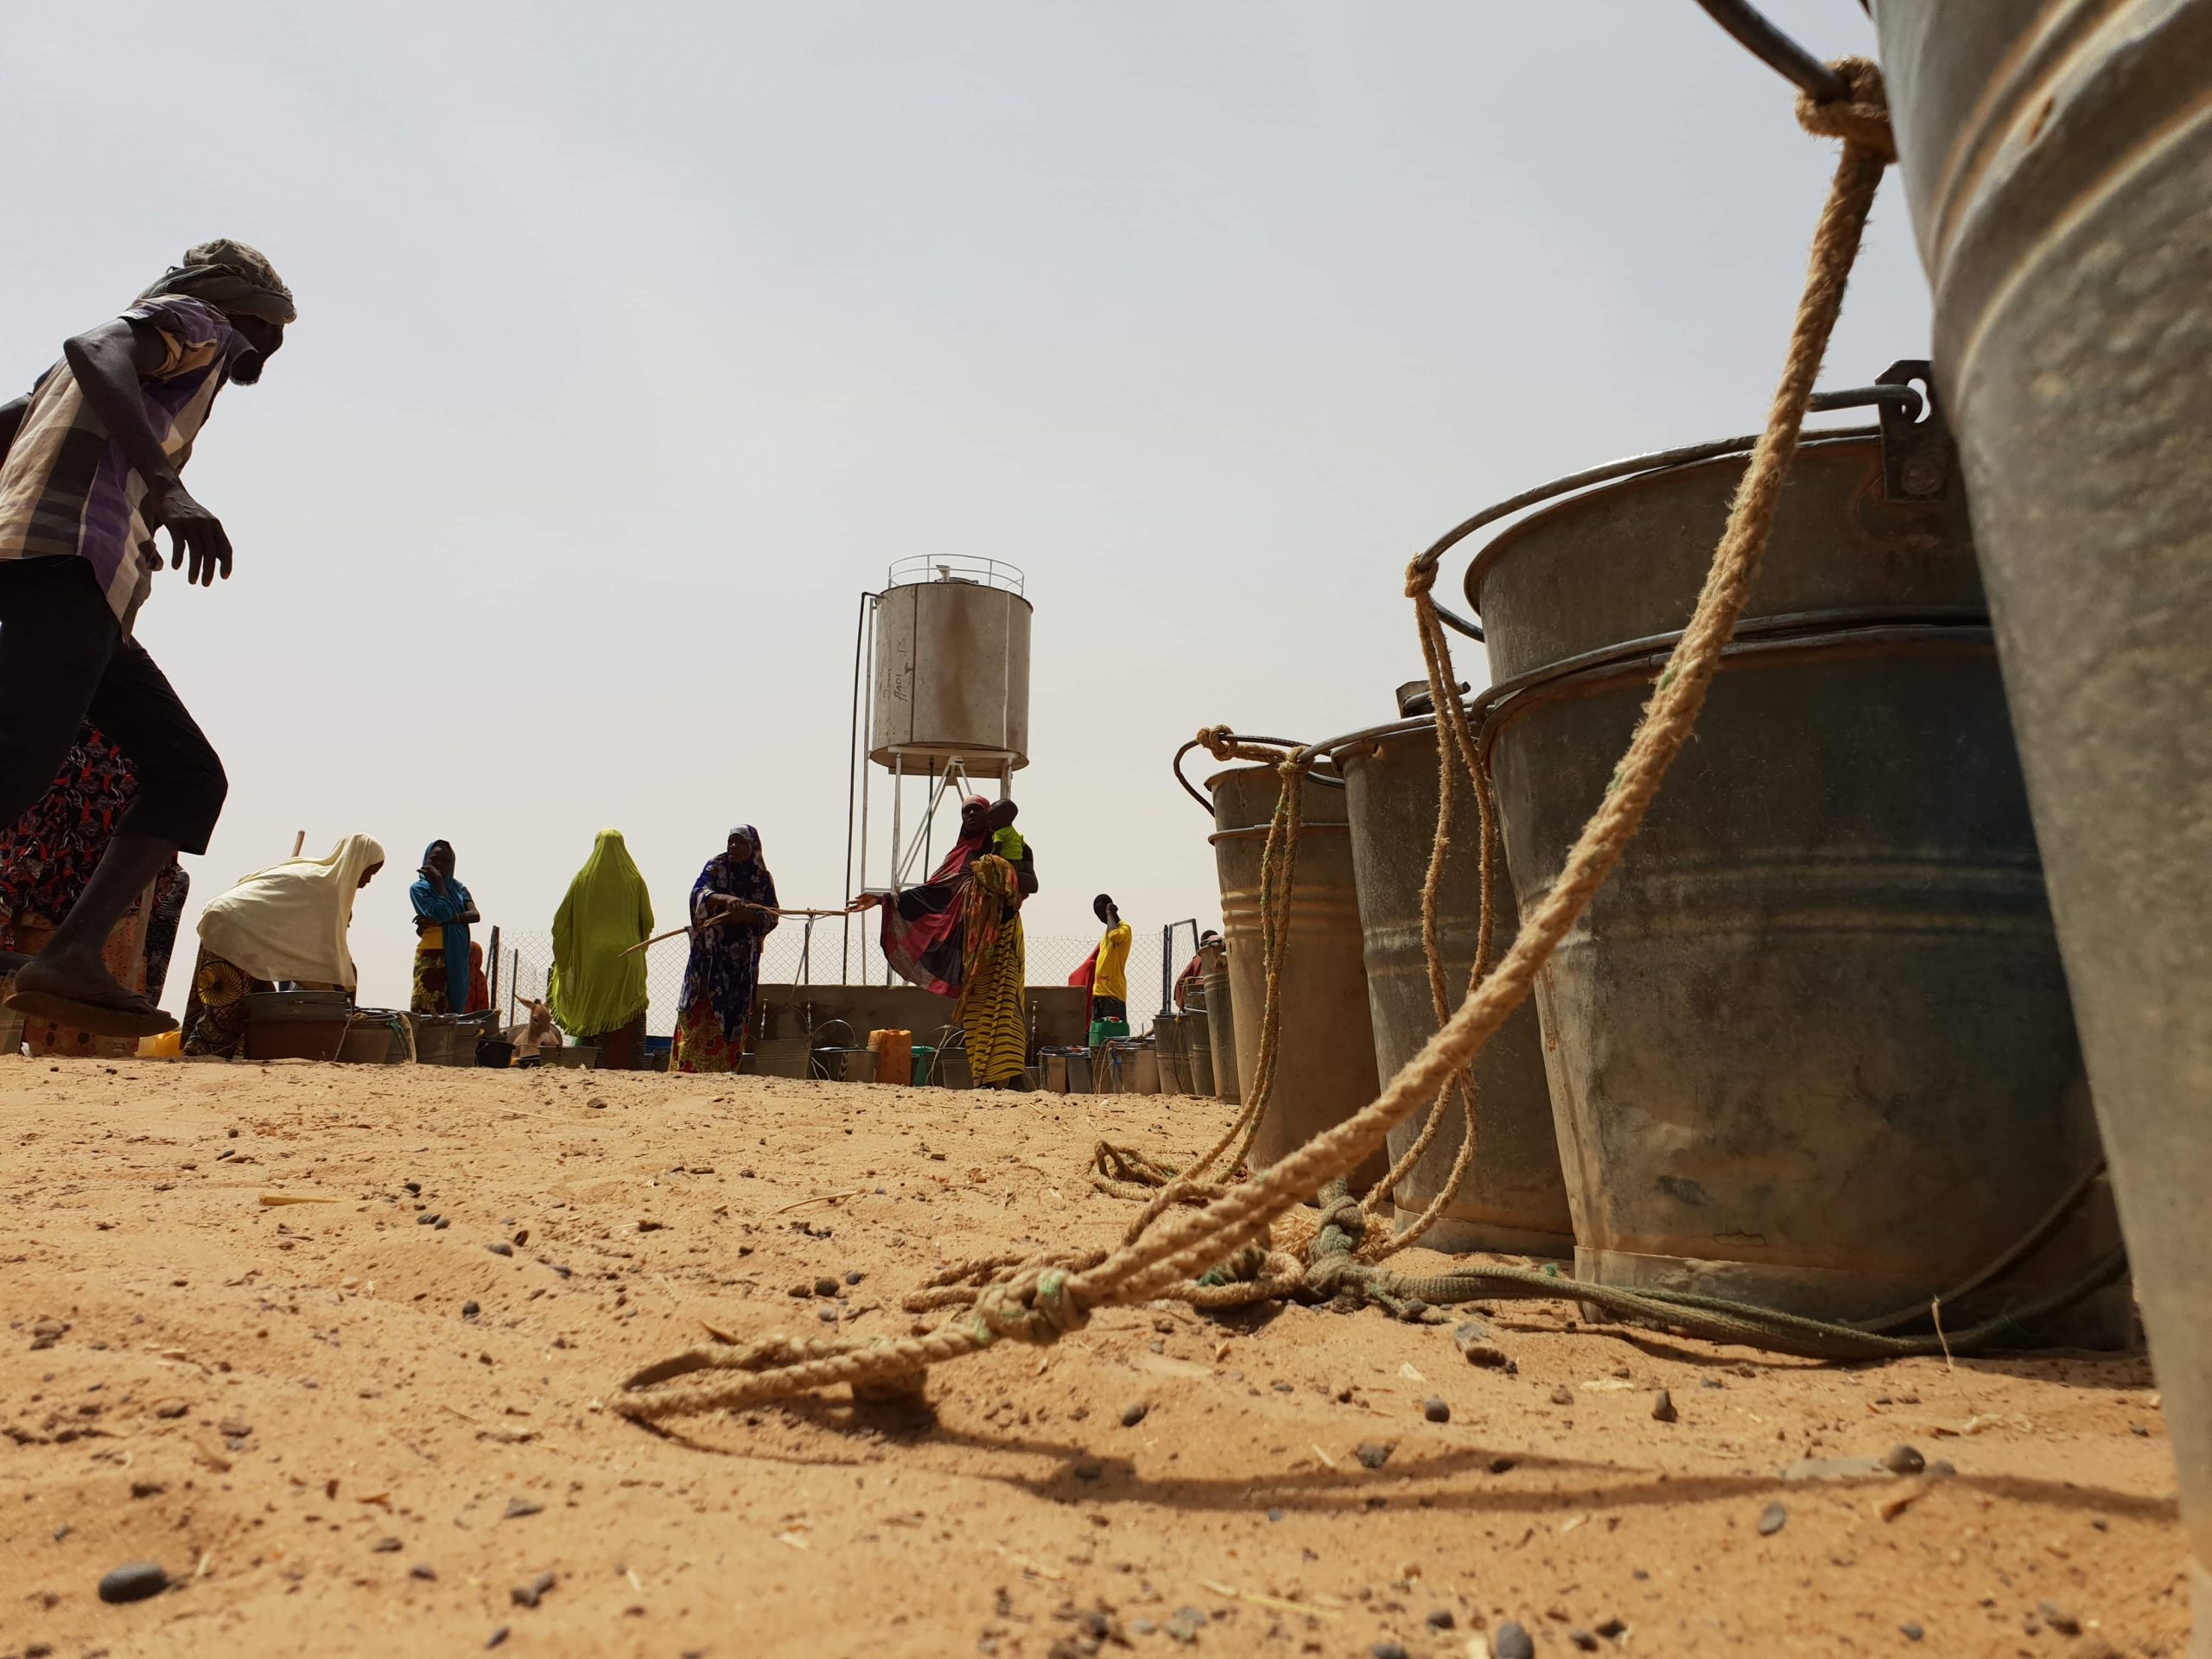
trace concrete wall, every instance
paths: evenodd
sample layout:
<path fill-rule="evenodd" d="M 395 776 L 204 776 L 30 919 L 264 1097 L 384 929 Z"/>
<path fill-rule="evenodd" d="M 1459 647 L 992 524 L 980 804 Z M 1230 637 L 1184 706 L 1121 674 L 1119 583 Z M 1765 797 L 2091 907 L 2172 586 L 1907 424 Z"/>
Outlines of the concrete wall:
<path fill-rule="evenodd" d="M 956 1001 L 908 985 L 881 986 L 763 984 L 759 990 L 753 1027 L 754 1039 L 798 1036 L 819 1028 L 830 1019 L 843 1019 L 855 1031 L 854 1046 L 865 1046 L 870 1029 L 889 1028 L 911 1030 L 916 1044 L 934 1045 L 938 1032 L 952 1021 Z M 1084 1046 L 1087 1039 L 1085 991 L 1077 987 L 1032 985 L 1023 994 L 1037 1044 L 1042 1046 Z"/>

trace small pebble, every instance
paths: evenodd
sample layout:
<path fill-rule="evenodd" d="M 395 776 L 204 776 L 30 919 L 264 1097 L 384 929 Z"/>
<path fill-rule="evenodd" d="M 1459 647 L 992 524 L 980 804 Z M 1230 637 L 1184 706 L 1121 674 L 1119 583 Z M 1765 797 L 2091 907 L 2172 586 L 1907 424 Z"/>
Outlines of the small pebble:
<path fill-rule="evenodd" d="M 461 1311 L 462 1317 L 467 1319 L 474 1319 L 480 1313 L 480 1305 L 473 1299 L 464 1302 Z"/>
<path fill-rule="evenodd" d="M 2135 1436 L 2147 1438 L 2150 1432 L 2147 1427 L 2142 1424 L 2132 1423 L 2128 1426 L 2130 1433 Z"/>
<path fill-rule="evenodd" d="M 1424 1418 L 1429 1422 L 1440 1424 L 1448 1423 L 1451 1418 L 1451 1408 L 1449 1403 L 1440 1397 L 1432 1396 L 1425 1401 L 1422 1408 Z"/>
<path fill-rule="evenodd" d="M 817 1310 L 817 1318 L 823 1323 L 833 1324 L 837 1322 L 840 1317 L 838 1309 L 833 1306 L 825 1306 Z"/>
<path fill-rule="evenodd" d="M 1900 1444 L 1892 1447 L 1881 1459 L 1882 1466 L 1891 1473 L 1902 1476 L 1919 1473 L 1925 1468 L 1924 1457 L 1917 1449 L 1908 1444 Z"/>
<path fill-rule="evenodd" d="M 1508 1472 L 1516 1466 L 1516 1459 L 1504 1454 L 1492 1457 L 1487 1466 L 1491 1474 L 1503 1474 Z"/>
<path fill-rule="evenodd" d="M 156 1595 L 168 1587 L 169 1580 L 165 1569 L 156 1562 L 141 1561 L 121 1566 L 111 1570 L 99 1580 L 98 1592 L 100 1600 L 112 1604 L 129 1603 Z"/>
<path fill-rule="evenodd" d="M 1505 1620 L 1499 1624 L 1491 1643 L 1494 1659 L 1535 1659 L 1535 1643 L 1527 1630 L 1517 1621 Z"/>
<path fill-rule="evenodd" d="M 1601 1645 L 1596 1635 L 1589 1630 L 1579 1628 L 1572 1628 L 1568 1633 L 1569 1641 L 1577 1649 L 1584 1651 L 1597 1651 Z"/>
<path fill-rule="evenodd" d="M 1503 1349 L 1497 1345 L 1490 1326 L 1478 1320 L 1467 1320 L 1455 1326 L 1452 1336 L 1455 1345 L 1470 1364 L 1491 1368 L 1512 1369 L 1512 1363 Z"/>
<path fill-rule="evenodd" d="M 528 1608 L 537 1608 L 543 1596 L 558 1582 L 554 1572 L 545 1571 L 539 1573 L 528 1584 L 511 1587 L 511 1599 L 515 1605 Z"/>
<path fill-rule="evenodd" d="M 834 1297 L 837 1293 L 839 1286 L 836 1279 L 824 1275 L 815 1280 L 812 1288 L 815 1295 L 824 1298 Z"/>
<path fill-rule="evenodd" d="M 2052 1630 L 2069 1637 L 2078 1636 L 2082 1629 L 2080 1621 L 2075 1615 L 2046 1600 L 2038 1603 L 2038 1610 L 2047 1625 Z"/>
<path fill-rule="evenodd" d="M 1607 1640 L 1616 1640 L 1626 1633 L 1628 1627 L 1625 1622 L 1617 1616 L 1611 1616 L 1595 1626 L 1596 1634 Z"/>
<path fill-rule="evenodd" d="M 1673 1423 L 1679 1421 L 1679 1414 L 1672 1400 L 1670 1391 L 1662 1389 L 1656 1395 L 1650 1414 L 1653 1420 L 1663 1423 Z"/>
<path fill-rule="evenodd" d="M 1761 1536 L 1771 1536 L 1783 1529 L 1788 1520 L 1788 1513 L 1784 1504 L 1774 1501 L 1765 1507 L 1759 1517 L 1757 1529 Z"/>
<path fill-rule="evenodd" d="M 1391 1454 L 1392 1447 L 1385 1444 L 1375 1442 L 1363 1442 L 1355 1450 L 1355 1457 L 1363 1466 L 1370 1471 L 1379 1470 L 1386 1465 Z"/>
<path fill-rule="evenodd" d="M 450 1224 L 446 1217 L 439 1217 L 433 1224 L 434 1230 L 446 1230 Z"/>
<path fill-rule="evenodd" d="M 1121 1425 L 1125 1427 L 1133 1427 L 1142 1422 L 1148 1412 L 1148 1403 L 1140 1401 L 1129 1404 L 1124 1408 L 1120 1415 Z"/>
<path fill-rule="evenodd" d="M 1573 1394 L 1564 1385 L 1554 1386 L 1548 1397 L 1552 1405 L 1568 1406 L 1573 1404 Z"/>
<path fill-rule="evenodd" d="M 1103 1476 L 1103 1465 L 1102 1461 L 1093 1459 L 1087 1459 L 1077 1462 L 1072 1471 L 1077 1478 L 1087 1481 L 1096 1481 Z"/>
<path fill-rule="evenodd" d="M 402 1183 L 404 1189 L 411 1196 L 419 1196 L 423 1187 L 419 1182 L 410 1180 Z"/>
<path fill-rule="evenodd" d="M 440 1218 L 435 1212 L 423 1211 L 416 1217 L 416 1224 L 420 1225 L 435 1225 Z"/>
<path fill-rule="evenodd" d="M 1456 1627 L 1455 1616 L 1447 1609 L 1439 1609 L 1430 1612 L 1427 1617 L 1426 1623 L 1429 1628 L 1441 1631 L 1449 1631 Z"/>
<path fill-rule="evenodd" d="M 509 1519 L 520 1518 L 536 1515 L 542 1512 L 543 1505 L 532 1500 L 518 1497 L 511 1498 L 505 1508 L 504 1517 Z"/>
<path fill-rule="evenodd" d="M 484 1646 L 486 1649 L 496 1649 L 505 1642 L 510 1633 L 508 1625 L 501 1624 L 493 1629 Z"/>
<path fill-rule="evenodd" d="M 844 1277 L 845 1283 L 849 1286 L 857 1286 L 863 1281 L 865 1275 L 861 1270 L 848 1270 Z"/>
<path fill-rule="evenodd" d="M 154 1408 L 154 1416 L 164 1420 L 174 1420 L 185 1416 L 189 1409 L 188 1402 L 180 1400 L 168 1400 L 157 1404 Z"/>
<path fill-rule="evenodd" d="M 386 1536 L 378 1540 L 372 1547 L 372 1553 L 398 1553 L 403 1548 L 402 1541 L 396 1537 Z"/>
<path fill-rule="evenodd" d="M 433 1567 L 426 1563 L 416 1563 L 410 1568 L 410 1576 L 414 1579 L 424 1581 L 436 1581 L 437 1574 Z"/>
<path fill-rule="evenodd" d="M 513 1245 L 505 1241 L 495 1241 L 485 1246 L 489 1252 L 499 1255 L 511 1257 L 514 1255 Z"/>
<path fill-rule="evenodd" d="M 512 1243 L 518 1247 L 526 1244 L 530 1236 L 529 1229 L 519 1229 L 512 1236 Z"/>
<path fill-rule="evenodd" d="M 1279 1507 L 1271 1507 L 1267 1512 L 1267 1518 L 1271 1522 L 1280 1522 L 1285 1519 L 1287 1511 Z"/>
<path fill-rule="evenodd" d="M 1900 1632 L 1910 1641 L 1916 1643 L 1922 1641 L 1924 1636 L 1923 1627 L 1916 1622 L 1909 1621 L 1899 1626 Z"/>
<path fill-rule="evenodd" d="M 1398 1642 L 1384 1640 L 1370 1644 L 1367 1651 L 1372 1659 L 1408 1659 L 1408 1649 Z"/>

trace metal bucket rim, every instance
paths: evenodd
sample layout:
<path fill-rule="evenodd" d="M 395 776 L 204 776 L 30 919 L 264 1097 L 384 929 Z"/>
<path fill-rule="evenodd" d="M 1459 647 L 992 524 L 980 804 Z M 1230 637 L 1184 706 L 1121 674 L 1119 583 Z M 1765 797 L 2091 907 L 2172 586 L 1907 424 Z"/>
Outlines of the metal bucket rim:
<path fill-rule="evenodd" d="M 1767 635 L 1787 641 L 1876 628 L 1986 629 L 1989 619 L 1985 607 L 1858 607 L 1850 610 L 1786 613 L 1740 620 L 1729 648 L 1753 643 L 1773 643 Z M 1471 720 L 1480 725 L 1502 703 L 1549 680 L 1671 650 L 1681 631 L 1619 642 L 1544 664 L 1511 680 L 1498 683 L 1461 702 Z M 1400 737 L 1433 734 L 1436 716 L 1431 713 L 1382 722 L 1337 736 L 1314 746 L 1317 752 L 1325 752 L 1341 772 Z"/>
<path fill-rule="evenodd" d="M 1985 623 L 1967 625 L 1910 624 L 1872 626 L 1767 639 L 1731 640 L 1721 651 L 1719 670 L 1786 666 L 1796 660 L 1898 654 L 1911 647 L 1936 645 L 1960 647 L 1978 655 L 1995 655 L 1994 629 Z M 1613 660 L 1584 664 L 1535 677 L 1486 710 L 1478 733 L 1478 749 L 1486 771 L 1497 736 L 1521 715 L 1570 697 L 1592 694 L 1614 685 L 1656 679 L 1669 660 L 1680 633 L 1657 637 L 1667 642 L 1663 649 L 1642 649 Z"/>
<path fill-rule="evenodd" d="M 1653 458 L 1654 465 L 1567 489 L 1540 503 L 1532 503 L 1490 539 L 1471 558 L 1460 585 L 1467 603 L 1478 617 L 1482 613 L 1481 580 L 1531 527 L 1606 495 L 1707 470 L 1732 467 L 1739 472 L 1748 466 L 1754 439 L 1718 441 L 1729 446 L 1712 454 L 1709 446 L 1696 446 L 1681 460 L 1666 459 L 1671 451 Z M 1796 454 L 1860 448 L 1871 449 L 1878 468 L 1883 447 L 1880 427 L 1866 427 L 1803 435 L 1796 448 Z"/>
<path fill-rule="evenodd" d="M 1272 825 L 1259 824 L 1215 831 L 1207 837 L 1210 846 L 1225 841 L 1263 839 L 1272 833 Z M 1306 821 L 1300 819 L 1300 836 L 1317 830 L 1338 830 L 1350 832 L 1350 822 L 1340 820 Z"/>

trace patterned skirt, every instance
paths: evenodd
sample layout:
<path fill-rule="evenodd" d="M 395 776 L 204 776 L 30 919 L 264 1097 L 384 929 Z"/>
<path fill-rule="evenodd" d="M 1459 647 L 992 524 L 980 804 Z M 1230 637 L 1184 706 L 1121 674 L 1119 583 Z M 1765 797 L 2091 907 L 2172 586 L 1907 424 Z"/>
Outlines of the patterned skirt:
<path fill-rule="evenodd" d="M 414 1014 L 440 1015 L 452 1013 L 442 928 L 423 937 L 416 954 L 410 1008 Z"/>
<path fill-rule="evenodd" d="M 233 963 L 209 951 L 203 944 L 195 961 L 183 1024 L 182 1050 L 187 1055 L 235 1058 L 245 1035 L 247 994 L 273 990 L 271 983 L 253 980 Z"/>
<path fill-rule="evenodd" d="M 743 1053 L 743 1030 L 734 1039 L 728 1035 L 709 998 L 702 995 L 685 1009 L 677 1024 L 673 1044 L 672 1070 L 683 1073 L 725 1073 L 737 1071 Z"/>
<path fill-rule="evenodd" d="M 978 1087 L 997 1085 L 1020 1076 L 1027 1065 L 1027 1032 L 1022 996 L 1026 980 L 1026 953 L 1020 918 L 1016 915 L 1007 920 L 994 946 L 968 965 L 965 998 L 961 1017 L 973 1084 Z"/>

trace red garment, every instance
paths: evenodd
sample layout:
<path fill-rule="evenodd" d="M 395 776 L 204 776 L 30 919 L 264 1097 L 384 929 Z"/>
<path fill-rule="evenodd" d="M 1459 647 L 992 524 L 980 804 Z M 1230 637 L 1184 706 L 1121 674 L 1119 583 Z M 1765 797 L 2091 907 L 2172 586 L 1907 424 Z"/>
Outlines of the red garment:
<path fill-rule="evenodd" d="M 469 986 L 466 1012 L 470 1013 L 488 1010 L 492 1006 L 485 970 L 482 944 L 472 941 L 469 949 Z"/>
<path fill-rule="evenodd" d="M 1095 946 L 1081 965 L 1069 975 L 1067 982 L 1072 987 L 1079 986 L 1086 990 L 1084 1021 L 1086 1029 L 1090 1022 L 1091 988 L 1094 983 L 1098 948 Z"/>
<path fill-rule="evenodd" d="M 958 892 L 970 864 L 989 849 L 991 832 L 988 829 L 956 842 L 928 883 L 906 888 L 883 904 L 880 939 L 888 964 L 910 982 L 943 996 L 957 996 L 964 979 L 963 914 Z"/>
<path fill-rule="evenodd" d="M 1173 988 L 1173 1001 L 1179 1010 L 1186 1009 L 1189 992 L 1193 987 L 1203 983 L 1203 955 L 1195 955 L 1178 976 Z"/>

